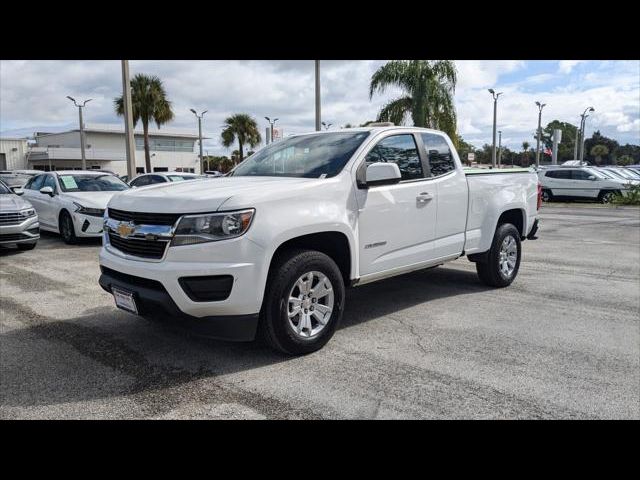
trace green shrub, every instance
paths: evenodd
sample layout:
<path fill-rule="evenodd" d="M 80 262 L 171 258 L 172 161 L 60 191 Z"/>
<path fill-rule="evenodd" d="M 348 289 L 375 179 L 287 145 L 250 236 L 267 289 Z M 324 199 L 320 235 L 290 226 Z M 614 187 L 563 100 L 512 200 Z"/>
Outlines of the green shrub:
<path fill-rule="evenodd" d="M 640 185 L 630 185 L 627 191 L 627 195 L 618 195 L 613 198 L 612 203 L 619 205 L 640 205 Z"/>

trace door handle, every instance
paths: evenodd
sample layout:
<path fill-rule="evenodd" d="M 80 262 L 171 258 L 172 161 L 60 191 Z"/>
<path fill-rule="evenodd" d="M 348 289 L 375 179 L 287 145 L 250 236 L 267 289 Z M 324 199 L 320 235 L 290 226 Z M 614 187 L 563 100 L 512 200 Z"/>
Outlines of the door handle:
<path fill-rule="evenodd" d="M 433 199 L 433 195 L 427 192 L 423 192 L 418 195 L 417 195 L 416 199 L 418 203 L 425 203 Z"/>

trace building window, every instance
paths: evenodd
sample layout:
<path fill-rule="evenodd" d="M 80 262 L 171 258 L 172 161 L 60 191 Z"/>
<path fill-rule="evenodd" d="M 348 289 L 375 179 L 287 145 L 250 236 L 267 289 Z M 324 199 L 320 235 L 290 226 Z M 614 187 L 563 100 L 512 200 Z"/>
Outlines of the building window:
<path fill-rule="evenodd" d="M 149 137 L 149 147 L 151 151 L 161 151 L 184 152 L 193 152 L 195 141 L 191 140 L 178 140 L 169 138 L 153 137 Z M 135 140 L 137 150 L 144 150 L 144 137 L 136 137 Z"/>
<path fill-rule="evenodd" d="M 145 172 L 145 171 L 144 167 L 136 167 L 136 174 L 144 174 Z"/>
<path fill-rule="evenodd" d="M 168 172 L 168 168 L 166 167 L 154 167 L 153 170 L 153 172 Z"/>

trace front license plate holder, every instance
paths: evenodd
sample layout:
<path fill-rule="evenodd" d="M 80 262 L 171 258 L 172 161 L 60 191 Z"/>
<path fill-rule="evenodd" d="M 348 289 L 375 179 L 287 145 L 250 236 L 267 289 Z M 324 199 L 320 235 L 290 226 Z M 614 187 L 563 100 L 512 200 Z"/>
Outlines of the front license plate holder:
<path fill-rule="evenodd" d="M 134 293 L 117 287 L 112 287 L 112 292 L 117 307 L 124 310 L 137 315 L 138 311 L 134 296 Z"/>

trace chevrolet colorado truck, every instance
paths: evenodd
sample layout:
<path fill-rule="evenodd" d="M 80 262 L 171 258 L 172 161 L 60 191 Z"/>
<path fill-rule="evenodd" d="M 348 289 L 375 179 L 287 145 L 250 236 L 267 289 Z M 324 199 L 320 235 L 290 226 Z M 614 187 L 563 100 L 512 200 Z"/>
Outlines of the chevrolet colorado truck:
<path fill-rule="evenodd" d="M 537 174 L 527 169 L 495 170 L 465 170 L 449 137 L 440 131 L 411 127 L 383 127 L 375 126 L 292 136 L 263 148 L 235 167 L 225 178 L 155 185 L 120 193 L 110 200 L 104 218 L 104 237 L 100 257 L 100 285 L 114 296 L 117 307 L 145 316 L 168 314 L 193 328 L 206 327 L 207 335 L 230 340 L 253 340 L 258 333 L 274 348 L 288 354 L 305 354 L 321 348 L 333 335 L 345 309 L 345 288 L 443 264 L 464 256 L 476 264 L 480 281 L 495 287 L 506 287 L 516 278 L 521 258 L 521 241 L 535 237 L 540 196 Z"/>

